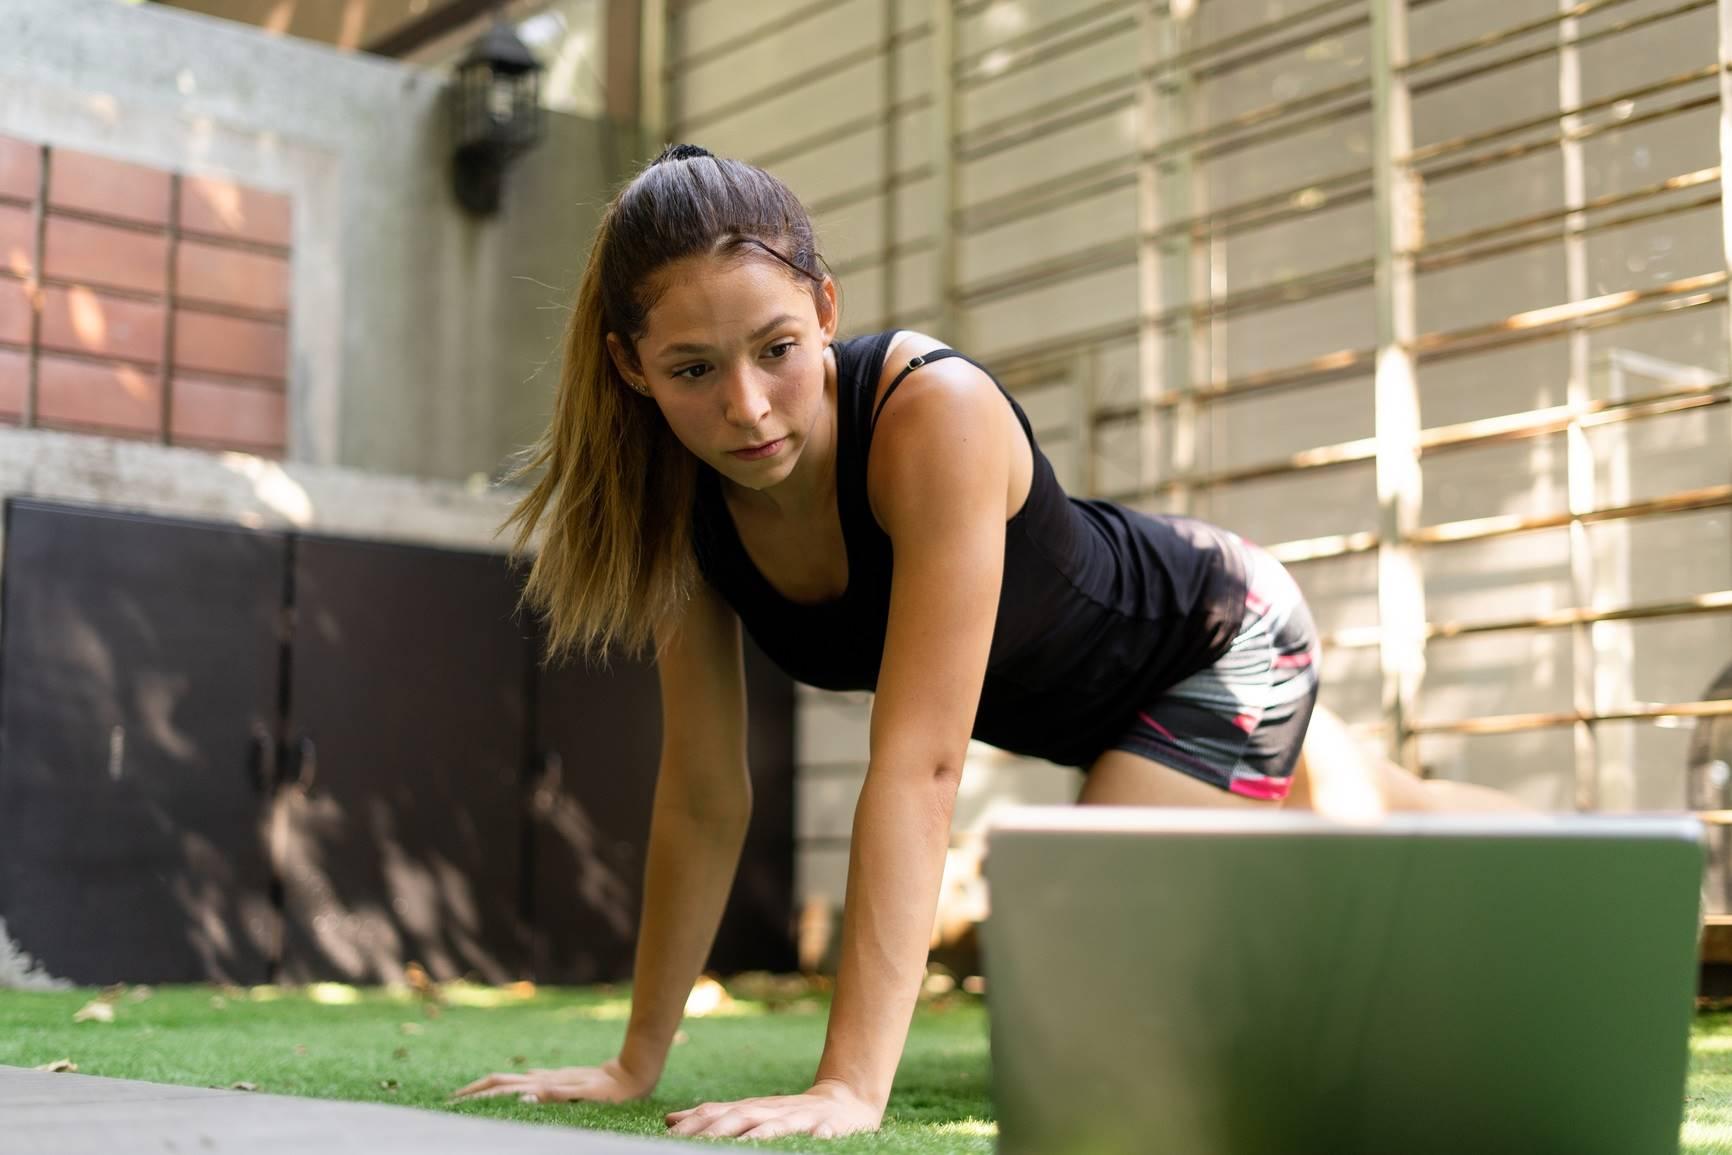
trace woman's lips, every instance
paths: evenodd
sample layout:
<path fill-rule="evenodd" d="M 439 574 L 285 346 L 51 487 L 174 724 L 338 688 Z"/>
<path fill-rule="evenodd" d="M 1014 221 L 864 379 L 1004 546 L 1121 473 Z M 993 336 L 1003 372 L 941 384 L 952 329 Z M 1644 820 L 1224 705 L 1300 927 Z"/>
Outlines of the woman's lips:
<path fill-rule="evenodd" d="M 755 448 L 731 451 L 732 455 L 744 460 L 758 460 L 772 455 L 778 451 L 785 441 L 785 437 L 775 441 L 761 445 Z"/>

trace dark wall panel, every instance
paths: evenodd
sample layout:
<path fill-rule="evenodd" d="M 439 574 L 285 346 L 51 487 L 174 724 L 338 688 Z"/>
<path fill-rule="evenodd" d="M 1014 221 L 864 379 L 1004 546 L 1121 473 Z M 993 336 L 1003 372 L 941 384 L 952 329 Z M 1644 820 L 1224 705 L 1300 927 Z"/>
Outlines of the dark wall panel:
<path fill-rule="evenodd" d="M 277 928 L 260 825 L 264 813 L 263 774 L 275 710 L 285 541 L 279 535 L 46 504 L 15 502 L 8 504 L 0 658 L 0 913 L 12 938 L 53 974 L 89 984 L 110 982 L 263 981 Z"/>
<path fill-rule="evenodd" d="M 528 973 L 527 931 L 520 914 L 520 862 L 530 654 L 525 628 L 512 618 L 518 583 L 499 556 L 331 539 L 298 538 L 294 563 L 295 630 L 292 663 L 282 853 L 287 922 L 283 974 L 291 980 L 393 981 L 414 960 L 438 980 L 468 975 L 487 982 L 511 981 Z"/>
<path fill-rule="evenodd" d="M 544 982 L 579 983 L 627 979 L 631 974 L 660 741 L 661 707 L 655 670 L 648 663 L 616 658 L 603 670 L 576 661 L 540 671 L 537 712 L 542 771 L 532 803 L 535 882 L 536 973 Z M 749 716 L 748 753 L 754 784 L 754 816 L 734 889 L 708 965 L 724 973 L 752 969 L 790 970 L 796 963 L 793 929 L 794 810 L 793 685 L 746 639 Z"/>
<path fill-rule="evenodd" d="M 590 669 L 580 660 L 539 670 L 537 710 L 541 772 L 535 782 L 532 805 L 535 882 L 536 974 L 547 982 L 582 983 L 630 978 L 660 742 L 659 687 L 652 665 L 616 658 L 604 669 Z"/>
<path fill-rule="evenodd" d="M 20 501 L 9 506 L 0 644 L 0 913 L 13 939 L 54 973 L 85 982 L 399 980 L 412 960 L 437 978 L 587 982 L 630 976 L 660 736 L 660 698 L 653 667 L 640 663 L 536 670 L 532 626 L 514 617 L 519 578 L 495 555 L 282 534 Z M 746 641 L 755 812 L 738 879 L 709 965 L 724 972 L 793 967 L 793 684 Z"/>
<path fill-rule="evenodd" d="M 797 968 L 794 901 L 795 827 L 794 684 L 747 638 L 744 644 L 750 704 L 748 750 L 754 785 L 753 819 L 731 899 L 711 955 L 710 968 L 723 974 L 750 970 L 791 971 Z"/>

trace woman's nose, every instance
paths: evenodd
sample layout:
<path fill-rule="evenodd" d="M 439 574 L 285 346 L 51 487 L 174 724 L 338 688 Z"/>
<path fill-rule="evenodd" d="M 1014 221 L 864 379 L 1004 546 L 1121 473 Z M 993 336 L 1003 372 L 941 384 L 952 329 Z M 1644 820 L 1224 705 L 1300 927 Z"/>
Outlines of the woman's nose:
<path fill-rule="evenodd" d="M 749 370 L 736 375 L 730 382 L 725 392 L 725 417 L 732 423 L 748 428 L 758 425 L 769 410 L 768 390 L 756 374 Z"/>

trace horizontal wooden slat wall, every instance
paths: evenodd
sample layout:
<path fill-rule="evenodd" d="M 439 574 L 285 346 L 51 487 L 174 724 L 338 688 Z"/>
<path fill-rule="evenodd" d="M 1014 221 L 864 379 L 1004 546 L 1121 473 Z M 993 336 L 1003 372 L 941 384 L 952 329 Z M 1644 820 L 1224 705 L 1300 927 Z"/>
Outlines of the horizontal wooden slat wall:
<path fill-rule="evenodd" d="M 1732 395 L 1719 137 L 1726 0 L 1197 0 L 924 0 L 733 4 L 692 0 L 670 17 L 670 135 L 767 164 L 813 205 L 853 332 L 892 324 L 929 328 L 987 364 L 1028 404 L 1069 489 L 1222 522 L 1274 550 L 1300 578 L 1326 638 L 1325 697 L 1374 748 L 1432 774 L 1498 784 L 1539 805 L 1611 809 L 1684 806 L 1692 719 L 1729 710 L 1700 697 L 1732 656 Z M 869 703 L 811 695 L 801 723 L 810 877 L 839 881 Z M 1069 796 L 1070 776 L 981 753 L 970 817 L 1003 798 Z"/>

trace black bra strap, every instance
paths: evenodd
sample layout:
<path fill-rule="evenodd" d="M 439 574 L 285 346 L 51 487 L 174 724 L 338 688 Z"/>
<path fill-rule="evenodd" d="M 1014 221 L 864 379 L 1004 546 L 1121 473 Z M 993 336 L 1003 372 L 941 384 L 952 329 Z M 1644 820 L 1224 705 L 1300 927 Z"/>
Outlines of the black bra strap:
<path fill-rule="evenodd" d="M 869 428 L 869 436 L 875 427 L 884 406 L 891 395 L 909 373 L 923 365 L 946 358 L 957 357 L 972 361 L 954 349 L 940 348 L 923 355 L 913 357 L 885 390 L 872 416 Z"/>

